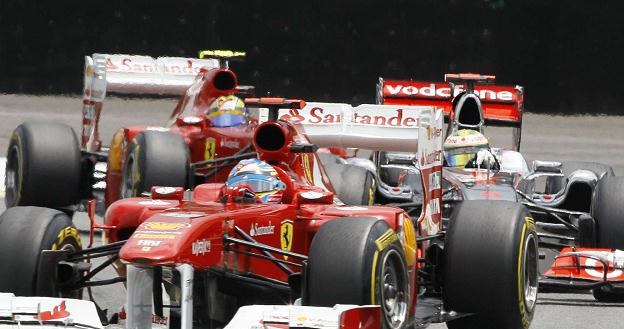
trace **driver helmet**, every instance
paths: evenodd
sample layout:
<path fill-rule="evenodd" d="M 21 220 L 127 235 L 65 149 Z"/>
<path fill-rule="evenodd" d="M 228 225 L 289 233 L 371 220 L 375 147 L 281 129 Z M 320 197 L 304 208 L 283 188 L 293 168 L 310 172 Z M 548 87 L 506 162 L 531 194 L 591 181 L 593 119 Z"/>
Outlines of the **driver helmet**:
<path fill-rule="evenodd" d="M 226 96 L 221 96 L 215 99 L 210 105 L 207 112 L 207 116 L 215 127 L 230 127 L 242 125 L 247 125 L 248 121 L 248 111 L 243 100 L 233 95 Z"/>
<path fill-rule="evenodd" d="M 286 186 L 278 177 L 277 171 L 270 165 L 258 159 L 243 159 L 230 171 L 228 178 L 225 184 L 227 188 L 242 186 L 251 188 L 258 198 L 267 203 L 280 203 Z"/>
<path fill-rule="evenodd" d="M 462 129 L 453 133 L 449 136 L 446 139 L 443 146 L 446 165 L 452 167 L 463 167 L 474 158 L 479 150 L 486 149 L 489 147 L 488 141 L 485 136 L 476 130 L 468 129 Z"/>

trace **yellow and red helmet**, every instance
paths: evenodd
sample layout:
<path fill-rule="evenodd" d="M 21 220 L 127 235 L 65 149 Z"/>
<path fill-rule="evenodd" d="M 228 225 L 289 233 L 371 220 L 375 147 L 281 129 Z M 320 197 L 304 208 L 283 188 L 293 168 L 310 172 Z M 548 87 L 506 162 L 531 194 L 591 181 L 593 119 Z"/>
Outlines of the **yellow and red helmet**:
<path fill-rule="evenodd" d="M 221 96 L 214 100 L 210 106 L 206 114 L 211 121 L 213 126 L 218 127 L 230 127 L 244 125 L 248 124 L 248 111 L 243 100 L 233 95 L 226 96 Z"/>

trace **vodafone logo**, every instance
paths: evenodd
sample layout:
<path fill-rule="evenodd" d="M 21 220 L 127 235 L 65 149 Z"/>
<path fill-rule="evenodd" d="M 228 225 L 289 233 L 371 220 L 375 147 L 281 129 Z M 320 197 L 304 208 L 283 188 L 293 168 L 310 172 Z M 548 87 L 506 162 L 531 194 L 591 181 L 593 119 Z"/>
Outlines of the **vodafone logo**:
<path fill-rule="evenodd" d="M 450 87 L 436 88 L 434 84 L 429 84 L 431 85 L 420 88 L 413 85 L 404 86 L 402 85 L 385 85 L 385 90 L 392 96 L 402 95 L 411 96 L 419 95 L 429 97 L 435 97 L 448 98 L 451 96 L 450 91 Z"/>
<path fill-rule="evenodd" d="M 353 124 L 407 128 L 411 128 L 418 127 L 420 122 L 418 116 L 407 112 L 401 108 L 374 113 L 371 111 L 365 111 L 353 112 L 352 116 L 349 122 Z M 319 125 L 326 124 L 338 124 L 343 122 L 342 113 L 336 112 L 320 107 L 314 107 L 309 110 L 290 109 L 287 113 L 281 115 L 280 119 L 289 121 L 296 124 L 300 123 L 303 124 Z"/>
<path fill-rule="evenodd" d="M 384 96 L 395 97 L 404 97 L 417 98 L 421 97 L 426 98 L 440 98 L 447 99 L 451 97 L 451 89 L 448 84 L 422 83 L 410 83 L 406 81 L 406 84 L 398 83 L 385 83 L 383 90 Z M 488 101 L 514 101 L 514 92 L 513 88 L 499 87 L 495 89 L 475 88 L 475 92 L 479 97 L 480 99 Z M 465 90 L 463 86 L 458 85 L 454 87 L 453 96 L 455 96 Z"/>

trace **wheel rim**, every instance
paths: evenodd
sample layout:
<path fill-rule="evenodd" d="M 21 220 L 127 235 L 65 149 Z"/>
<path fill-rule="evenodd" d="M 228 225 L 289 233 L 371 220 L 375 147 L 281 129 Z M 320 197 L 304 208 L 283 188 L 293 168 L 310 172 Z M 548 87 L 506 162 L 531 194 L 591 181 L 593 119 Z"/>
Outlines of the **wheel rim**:
<path fill-rule="evenodd" d="M 405 265 L 397 250 L 391 249 L 384 256 L 382 265 L 381 282 L 381 304 L 385 320 L 389 328 L 400 328 L 405 322 L 407 313 L 408 297 L 409 296 L 406 275 L 404 271 Z"/>
<path fill-rule="evenodd" d="M 534 234 L 528 234 L 525 241 L 523 260 L 523 281 L 524 301 L 528 312 L 532 312 L 536 303 L 538 291 L 538 278 L 539 274 L 538 269 L 538 251 L 537 242 Z"/>
<path fill-rule="evenodd" d="M 6 168 L 5 173 L 5 194 L 6 204 L 10 206 L 15 206 L 17 202 L 18 188 L 18 183 L 19 157 L 19 150 L 14 145 L 11 149 L 7 158 Z"/>

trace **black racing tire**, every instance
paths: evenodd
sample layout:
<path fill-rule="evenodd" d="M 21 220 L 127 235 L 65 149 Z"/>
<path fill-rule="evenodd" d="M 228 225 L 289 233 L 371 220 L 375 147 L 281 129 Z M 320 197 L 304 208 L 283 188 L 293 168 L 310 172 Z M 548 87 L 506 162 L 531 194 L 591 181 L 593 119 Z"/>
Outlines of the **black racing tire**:
<path fill-rule="evenodd" d="M 565 176 L 561 178 L 557 177 L 553 177 L 552 179 L 548 179 L 546 184 L 545 191 L 548 194 L 555 194 L 561 190 L 564 186 L 565 182 L 565 178 L 569 176 L 573 172 L 580 169 L 592 171 L 593 172 L 600 177 L 609 177 L 614 176 L 614 172 L 611 166 L 599 163 L 592 162 L 574 161 L 567 162 L 562 162 L 562 174 Z"/>
<path fill-rule="evenodd" d="M 353 218 L 336 219 L 322 225 L 312 241 L 308 260 L 307 283 L 304 304 L 315 306 L 333 306 L 337 304 L 354 304 L 361 305 L 374 304 L 381 305 L 383 328 L 406 328 L 408 320 L 409 298 L 409 286 L 406 261 L 403 249 L 396 234 L 385 221 L 375 218 Z"/>
<path fill-rule="evenodd" d="M 136 197 L 144 193 L 150 193 L 153 186 L 186 187 L 189 167 L 189 149 L 181 136 L 169 132 L 155 131 L 143 131 L 137 135 L 129 145 L 122 171 L 121 198 Z"/>
<path fill-rule="evenodd" d="M 68 125 L 57 123 L 30 122 L 19 125 L 13 132 L 8 146 L 5 180 L 5 203 L 7 208 L 17 206 L 39 206 L 55 208 L 77 204 L 80 198 L 81 168 L 79 144 L 73 129 Z"/>
<path fill-rule="evenodd" d="M 30 206 L 26 207 L 13 207 L 6 210 L 0 217 L 0 261 L 6 270 L 0 271 L 0 291 L 13 293 L 18 296 L 34 296 L 37 292 L 37 270 L 42 250 L 63 250 L 76 251 L 82 249 L 79 232 L 65 213 L 53 209 Z M 73 298 L 80 297 L 80 291 L 61 291 L 60 296 Z"/>
<path fill-rule="evenodd" d="M 449 228 L 445 237 L 443 282 L 444 288 L 443 301 L 446 310 L 470 315 L 448 322 L 447 326 L 452 329 L 481 328 L 527 329 L 530 325 L 534 313 L 538 290 L 538 238 L 533 220 L 524 206 L 517 203 L 505 201 L 476 200 L 464 201 L 456 208 L 449 221 Z"/>
<path fill-rule="evenodd" d="M 355 165 L 342 162 L 337 155 L 323 153 L 318 153 L 321 160 L 339 199 L 344 203 L 348 205 L 373 205 L 375 201 L 375 194 L 377 186 L 375 175 L 365 168 Z"/>
<path fill-rule="evenodd" d="M 594 199 L 592 205 L 592 214 L 596 222 L 597 247 L 619 249 L 624 251 L 624 177 L 616 176 L 611 177 L 605 177 L 599 181 L 594 191 Z"/>
<path fill-rule="evenodd" d="M 598 182 L 594 192 L 594 199 L 592 207 L 592 212 L 596 225 L 596 237 L 597 247 L 624 250 L 624 209 L 624 177 L 614 176 L 612 177 L 605 177 Z M 616 293 L 603 288 L 593 289 L 593 294 L 596 300 L 603 302 L 624 302 L 624 293 Z"/>

